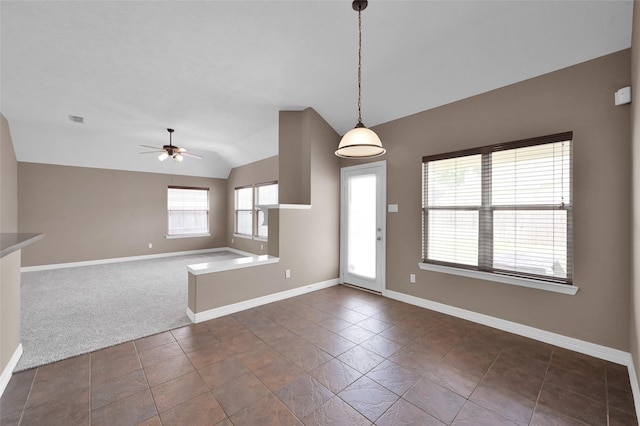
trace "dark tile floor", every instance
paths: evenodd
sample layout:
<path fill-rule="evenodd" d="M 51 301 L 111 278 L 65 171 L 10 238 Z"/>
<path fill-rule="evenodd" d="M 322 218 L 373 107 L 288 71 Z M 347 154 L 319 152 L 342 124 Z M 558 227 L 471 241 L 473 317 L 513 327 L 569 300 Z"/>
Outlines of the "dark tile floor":
<path fill-rule="evenodd" d="M 625 367 L 343 286 L 337 286 L 54 363 L 14 375 L 0 402 L 1 425 L 298 425 L 492 425 L 637 425 L 627 369 Z"/>

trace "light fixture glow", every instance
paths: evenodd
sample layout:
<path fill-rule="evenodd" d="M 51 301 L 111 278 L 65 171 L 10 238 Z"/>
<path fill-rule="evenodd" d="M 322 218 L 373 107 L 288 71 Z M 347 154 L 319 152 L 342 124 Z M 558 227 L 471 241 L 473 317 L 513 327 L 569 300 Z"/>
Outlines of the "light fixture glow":
<path fill-rule="evenodd" d="M 179 154 L 175 154 L 173 158 L 175 162 L 181 162 L 183 160 L 183 156 L 182 155 L 178 153 Z"/>
<path fill-rule="evenodd" d="M 355 128 L 346 133 L 342 138 L 339 144 L 338 149 L 335 153 L 336 156 L 344 158 L 370 158 L 383 155 L 386 151 L 383 147 L 380 138 L 371 130 L 366 127 L 362 122 L 361 103 L 362 91 L 361 87 L 362 51 L 362 26 L 361 11 L 365 9 L 368 4 L 368 0 L 354 0 L 351 7 L 358 12 L 358 113 L 358 121 Z"/>
<path fill-rule="evenodd" d="M 158 156 L 158 159 L 161 161 L 163 161 L 169 157 L 168 153 L 166 152 L 164 152 L 162 153 Z"/>

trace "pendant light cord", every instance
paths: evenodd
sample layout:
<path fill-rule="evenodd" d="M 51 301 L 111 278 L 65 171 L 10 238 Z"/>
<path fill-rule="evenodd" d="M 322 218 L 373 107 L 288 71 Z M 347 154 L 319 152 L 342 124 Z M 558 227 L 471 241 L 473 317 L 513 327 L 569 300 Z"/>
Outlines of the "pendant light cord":
<path fill-rule="evenodd" d="M 362 117 L 361 110 L 362 106 L 361 93 L 362 55 L 362 26 L 361 13 L 361 9 L 359 6 L 358 11 L 358 37 L 359 35 L 358 42 L 358 123 L 362 125 Z"/>

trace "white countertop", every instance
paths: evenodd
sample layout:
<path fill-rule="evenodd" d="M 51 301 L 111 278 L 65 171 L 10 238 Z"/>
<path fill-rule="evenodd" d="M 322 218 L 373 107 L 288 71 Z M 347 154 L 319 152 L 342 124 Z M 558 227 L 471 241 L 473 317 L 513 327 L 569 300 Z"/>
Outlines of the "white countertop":
<path fill-rule="evenodd" d="M 279 258 L 277 257 L 266 255 L 253 255 L 255 256 L 250 256 L 232 259 L 224 260 L 188 265 L 187 268 L 189 272 L 195 275 L 199 275 L 230 270 L 269 264 L 279 262 Z"/>

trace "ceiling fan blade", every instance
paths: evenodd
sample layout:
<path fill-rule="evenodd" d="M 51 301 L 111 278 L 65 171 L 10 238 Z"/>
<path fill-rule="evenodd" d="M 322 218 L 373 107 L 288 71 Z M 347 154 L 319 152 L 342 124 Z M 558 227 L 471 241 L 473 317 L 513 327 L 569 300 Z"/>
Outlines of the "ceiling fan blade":
<path fill-rule="evenodd" d="M 145 145 L 139 145 L 146 148 L 149 148 L 157 150 L 163 150 L 163 148 L 161 147 L 157 147 Z"/>
<path fill-rule="evenodd" d="M 166 151 L 160 150 L 156 150 L 154 151 L 150 151 L 142 152 L 138 153 L 140 154 L 157 153 L 161 153 Z"/>
<path fill-rule="evenodd" d="M 181 155 L 197 159 L 202 159 L 203 157 L 198 155 L 185 152 L 182 152 Z"/>

